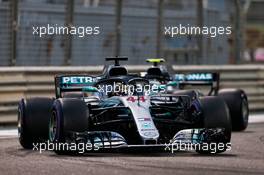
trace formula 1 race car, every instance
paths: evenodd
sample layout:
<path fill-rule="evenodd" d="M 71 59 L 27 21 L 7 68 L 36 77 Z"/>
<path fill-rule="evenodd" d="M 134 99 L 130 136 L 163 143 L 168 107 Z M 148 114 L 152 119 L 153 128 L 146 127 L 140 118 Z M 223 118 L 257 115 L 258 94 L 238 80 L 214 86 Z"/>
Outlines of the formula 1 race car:
<path fill-rule="evenodd" d="M 203 96 L 217 96 L 222 98 L 228 106 L 232 123 L 232 129 L 235 131 L 241 131 L 246 129 L 248 124 L 249 109 L 248 104 L 247 96 L 245 92 L 241 89 L 219 89 L 220 83 L 220 74 L 215 72 L 214 73 L 204 72 L 177 73 L 171 76 L 169 74 L 167 70 L 164 66 L 158 64 L 166 61 L 163 59 L 147 59 L 147 62 L 153 63 L 153 66 L 148 69 L 144 77 L 153 82 L 157 82 L 162 84 L 166 84 L 170 93 L 178 95 L 187 95 L 193 98 L 199 98 Z M 197 90 L 197 86 L 205 86 L 210 87 L 208 94 L 204 94 Z"/>
<path fill-rule="evenodd" d="M 115 61 L 115 64 L 105 67 L 102 75 L 96 77 L 87 75 L 63 75 L 55 77 L 55 90 L 56 98 L 51 99 L 47 98 L 40 98 L 22 99 L 19 104 L 18 111 L 18 127 L 20 144 L 25 148 L 30 149 L 37 143 L 47 142 L 51 142 L 58 145 L 67 144 L 88 144 L 92 146 L 88 151 L 109 150 L 115 150 L 145 148 L 172 150 L 176 147 L 180 148 L 187 145 L 200 153 L 219 153 L 230 149 L 231 130 L 231 123 L 228 108 L 223 98 L 215 96 L 208 96 L 196 98 L 187 95 L 175 94 L 166 94 L 162 86 L 151 85 L 148 79 L 140 77 L 139 75 L 129 74 L 126 68 L 119 65 L 119 61 L 126 60 L 128 58 L 115 58 L 106 58 L 107 61 Z M 72 150 L 58 148 L 55 152 L 61 154 Z"/>

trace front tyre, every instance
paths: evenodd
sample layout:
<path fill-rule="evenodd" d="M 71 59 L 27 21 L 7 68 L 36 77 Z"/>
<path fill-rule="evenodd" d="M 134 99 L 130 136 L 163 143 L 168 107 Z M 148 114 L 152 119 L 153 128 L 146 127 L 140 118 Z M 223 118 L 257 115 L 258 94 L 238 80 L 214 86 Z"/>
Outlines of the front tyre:
<path fill-rule="evenodd" d="M 52 107 L 53 99 L 47 98 L 33 98 L 31 99 L 23 99 L 19 102 L 18 107 L 18 121 L 17 125 L 18 127 L 18 131 L 19 141 L 22 147 L 26 149 L 32 149 L 33 147 L 33 143 L 45 142 L 48 140 L 49 126 L 49 119 L 51 116 L 51 111 Z"/>
<path fill-rule="evenodd" d="M 211 145 L 215 145 L 216 147 L 211 149 L 213 149 L 214 150 L 209 149 L 203 150 L 205 149 L 197 149 L 196 151 L 199 153 L 207 153 L 205 154 L 212 153 L 217 153 L 224 152 L 226 149 L 227 144 L 230 144 L 231 136 L 231 131 L 232 131 L 230 118 L 228 108 L 224 100 L 218 97 L 213 96 L 209 96 L 205 97 L 201 97 L 200 102 L 202 110 L 203 124 L 203 128 L 206 128 L 205 134 L 206 133 L 214 132 L 214 129 L 219 128 L 220 128 L 224 129 L 222 134 L 216 137 L 212 137 L 210 141 L 210 138 L 206 144 Z M 218 147 L 220 144 L 225 145 L 224 148 L 219 149 Z M 211 136 L 215 134 L 210 133 L 212 134 Z"/>
<path fill-rule="evenodd" d="M 232 122 L 232 127 L 234 131 L 242 131 L 246 129 L 248 125 L 249 110 L 247 97 L 246 93 L 242 90 L 238 89 L 222 89 L 221 91 L 220 89 L 218 96 L 224 99 L 229 109 Z"/>

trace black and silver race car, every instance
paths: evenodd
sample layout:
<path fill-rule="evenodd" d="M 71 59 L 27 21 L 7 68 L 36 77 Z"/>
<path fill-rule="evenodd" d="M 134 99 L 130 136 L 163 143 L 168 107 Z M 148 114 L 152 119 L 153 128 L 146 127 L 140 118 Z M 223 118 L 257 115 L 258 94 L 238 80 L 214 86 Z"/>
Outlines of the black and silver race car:
<path fill-rule="evenodd" d="M 203 96 L 217 96 L 223 98 L 228 107 L 232 123 L 232 129 L 235 131 L 242 131 L 246 129 L 248 125 L 249 109 L 247 96 L 244 90 L 240 89 L 230 89 L 232 88 L 224 89 L 220 89 L 220 74 L 216 72 L 210 73 L 212 72 L 198 72 L 194 70 L 188 73 L 177 73 L 173 75 L 169 74 L 165 66 L 157 64 L 161 63 L 166 61 L 163 59 L 147 59 L 147 62 L 153 63 L 153 66 L 148 69 L 144 76 L 144 77 L 153 82 L 157 82 L 161 84 L 165 84 L 168 88 L 166 92 L 170 91 L 171 94 L 182 95 L 187 95 L 193 98 L 199 98 Z M 201 93 L 198 87 L 204 88 L 204 86 L 209 87 L 209 93 Z"/>
<path fill-rule="evenodd" d="M 89 151 L 133 149 L 147 148 L 171 150 L 177 150 L 186 145 L 190 146 L 200 153 L 219 153 L 230 149 L 231 130 L 232 130 L 230 117 L 228 107 L 223 99 L 217 96 L 206 96 L 197 98 L 184 94 L 169 94 L 163 91 L 165 87 L 152 85 L 147 78 L 143 78 L 138 75 L 133 74 L 129 74 L 126 68 L 119 65 L 119 61 L 128 59 L 126 58 L 108 58 L 107 61 L 114 60 L 116 64 L 105 67 L 102 75 L 96 77 L 87 75 L 61 75 L 55 77 L 55 98 L 39 98 L 23 99 L 19 102 L 18 113 L 18 127 L 20 144 L 27 149 L 31 149 L 37 143 L 50 142 L 57 145 L 70 144 L 88 144 L 92 146 Z M 71 150 L 54 149 L 56 153 L 63 153 L 71 151 Z M 127 89 L 134 87 L 133 92 Z M 141 88 L 139 91 L 134 89 Z"/>

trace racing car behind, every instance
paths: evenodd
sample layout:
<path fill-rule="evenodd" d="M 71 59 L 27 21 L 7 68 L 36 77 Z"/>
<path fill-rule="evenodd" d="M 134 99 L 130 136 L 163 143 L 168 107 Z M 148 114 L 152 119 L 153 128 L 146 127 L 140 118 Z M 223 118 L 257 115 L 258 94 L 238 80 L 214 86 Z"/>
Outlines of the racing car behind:
<path fill-rule="evenodd" d="M 200 72 L 194 71 L 187 73 L 178 73 L 170 75 L 167 70 L 163 65 L 158 65 L 158 64 L 166 61 L 163 59 L 147 59 L 147 62 L 153 63 L 153 66 L 149 68 L 143 77 L 144 77 L 153 82 L 163 84 L 167 86 L 170 93 L 178 95 L 187 95 L 193 98 L 198 98 L 206 96 L 217 96 L 222 98 L 228 106 L 231 119 L 232 123 L 232 129 L 235 131 L 242 131 L 246 129 L 248 124 L 249 111 L 247 95 L 243 89 L 238 89 L 228 88 L 220 89 L 220 74 L 216 72 Z M 197 87 L 201 86 L 205 86 L 210 87 L 209 93 L 202 93 Z"/>

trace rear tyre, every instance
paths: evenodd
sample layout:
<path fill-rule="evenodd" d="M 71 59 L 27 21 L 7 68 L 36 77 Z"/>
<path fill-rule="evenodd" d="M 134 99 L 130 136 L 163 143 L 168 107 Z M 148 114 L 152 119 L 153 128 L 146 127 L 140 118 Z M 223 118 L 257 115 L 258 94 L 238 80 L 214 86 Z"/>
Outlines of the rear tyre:
<path fill-rule="evenodd" d="M 236 89 L 222 89 L 224 90 L 220 90 L 218 96 L 224 99 L 229 109 L 232 123 L 232 127 L 234 131 L 241 131 L 246 129 L 248 125 L 249 110 L 247 97 L 246 93 L 242 90 Z"/>
<path fill-rule="evenodd" d="M 49 128 L 49 140 L 54 143 L 56 144 L 60 143 L 64 143 L 67 141 L 67 137 L 70 132 L 84 132 L 88 130 L 88 122 L 89 112 L 88 108 L 84 102 L 82 100 L 73 98 L 62 98 L 55 100 L 53 106 L 52 115 L 50 119 Z M 66 150 L 59 148 L 55 150 L 54 151 L 58 154 L 66 154 L 71 152 L 71 150 Z"/>
<path fill-rule="evenodd" d="M 218 97 L 211 96 L 207 96 L 200 99 L 201 107 L 202 107 L 203 125 L 204 128 L 224 128 L 224 133 L 221 137 L 216 140 L 209 141 L 207 144 L 215 144 L 216 147 L 211 149 L 212 148 L 206 150 L 200 149 L 195 150 L 200 153 L 206 153 L 204 154 L 213 153 L 211 152 L 216 153 L 224 152 L 226 149 L 226 145 L 230 142 L 231 138 L 231 133 L 232 129 L 231 126 L 231 122 L 227 105 L 225 104 L 224 100 Z M 221 145 L 219 144 L 225 145 L 224 148 L 218 149 L 218 145 Z"/>
<path fill-rule="evenodd" d="M 34 98 L 30 99 L 23 99 L 19 102 L 18 107 L 18 129 L 19 141 L 22 147 L 26 149 L 32 149 L 33 147 L 33 143 L 45 142 L 48 140 L 49 126 L 49 119 L 51 116 L 51 111 L 52 107 L 53 99 L 47 98 Z"/>

